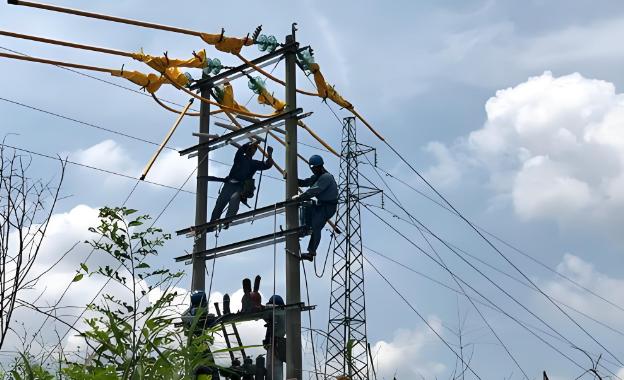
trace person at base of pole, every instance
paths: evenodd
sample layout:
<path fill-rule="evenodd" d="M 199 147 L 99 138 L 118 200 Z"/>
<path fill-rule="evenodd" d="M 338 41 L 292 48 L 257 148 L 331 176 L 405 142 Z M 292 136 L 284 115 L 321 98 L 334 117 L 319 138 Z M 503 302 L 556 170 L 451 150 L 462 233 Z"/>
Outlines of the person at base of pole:
<path fill-rule="evenodd" d="M 223 187 L 218 197 L 210 219 L 211 222 L 220 218 L 223 211 L 227 205 L 228 209 L 225 217 L 230 217 L 237 214 L 242 199 L 251 198 L 243 193 L 251 191 L 252 195 L 255 188 L 253 184 L 253 177 L 256 172 L 266 170 L 272 167 L 274 163 L 272 157 L 273 148 L 270 145 L 267 149 L 268 158 L 264 161 L 258 160 L 254 160 L 253 157 L 258 148 L 259 142 L 255 141 L 256 142 L 243 144 L 236 152 L 231 170 L 225 179 Z"/>
<path fill-rule="evenodd" d="M 334 177 L 324 167 L 324 162 L 321 156 L 314 155 L 309 158 L 309 164 L 313 175 L 306 179 L 298 179 L 298 185 L 301 187 L 310 187 L 303 193 L 292 197 L 292 199 L 306 200 L 315 197 L 318 203 L 308 210 L 310 214 L 309 219 L 310 227 L 312 231 L 308 245 L 308 253 L 301 253 L 301 258 L 307 260 L 312 261 L 314 257 L 321 240 L 322 228 L 336 212 L 338 200 L 338 188 Z"/>
<path fill-rule="evenodd" d="M 276 306 L 284 306 L 284 302 L 281 296 L 277 295 L 273 295 L 266 304 L 267 308 L 265 318 L 266 333 L 263 345 L 267 351 L 266 362 L 266 380 L 283 380 L 283 363 L 286 361 L 285 322 L 284 310 L 271 310 Z"/>

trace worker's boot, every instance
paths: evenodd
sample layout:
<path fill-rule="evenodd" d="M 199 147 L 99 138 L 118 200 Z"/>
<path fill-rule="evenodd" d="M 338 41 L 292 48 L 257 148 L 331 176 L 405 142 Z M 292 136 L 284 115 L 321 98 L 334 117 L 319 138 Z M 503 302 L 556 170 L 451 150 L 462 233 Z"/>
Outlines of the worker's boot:
<path fill-rule="evenodd" d="M 316 256 L 316 252 L 309 252 L 307 253 L 303 253 L 301 254 L 301 258 L 302 260 L 313 261 L 315 256 Z"/>

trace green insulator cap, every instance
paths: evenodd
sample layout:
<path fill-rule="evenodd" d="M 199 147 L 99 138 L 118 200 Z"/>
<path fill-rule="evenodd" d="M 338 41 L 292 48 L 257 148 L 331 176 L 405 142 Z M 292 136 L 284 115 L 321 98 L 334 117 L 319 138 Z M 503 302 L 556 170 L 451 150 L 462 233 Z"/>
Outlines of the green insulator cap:
<path fill-rule="evenodd" d="M 260 76 L 254 78 L 250 78 L 248 85 L 249 89 L 251 89 L 254 93 L 259 95 L 265 87 L 265 83 L 266 83 Z"/>
<path fill-rule="evenodd" d="M 224 86 L 222 85 L 218 85 L 220 86 L 215 86 L 214 89 L 215 97 L 216 97 L 218 102 L 220 102 L 223 100 L 224 94 Z"/>
<path fill-rule="evenodd" d="M 275 36 L 269 36 L 268 39 L 268 49 L 267 49 L 269 52 L 273 52 L 277 47 L 279 45 L 277 40 Z"/>
<path fill-rule="evenodd" d="M 263 52 L 267 50 L 268 44 L 268 38 L 266 35 L 262 34 L 257 38 L 256 43 L 258 45 L 258 49 Z"/>
<path fill-rule="evenodd" d="M 214 58 L 211 62 L 212 70 L 213 74 L 218 74 L 223 68 L 221 61 L 217 58 Z"/>

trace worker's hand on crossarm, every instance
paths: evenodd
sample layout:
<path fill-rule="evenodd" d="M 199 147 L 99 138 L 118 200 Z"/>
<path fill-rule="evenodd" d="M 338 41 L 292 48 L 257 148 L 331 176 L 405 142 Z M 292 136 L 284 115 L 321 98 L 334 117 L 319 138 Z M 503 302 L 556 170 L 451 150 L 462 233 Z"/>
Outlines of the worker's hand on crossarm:
<path fill-rule="evenodd" d="M 270 156 L 272 156 L 273 152 L 273 148 L 272 146 L 268 146 L 267 149 L 267 154 Z"/>

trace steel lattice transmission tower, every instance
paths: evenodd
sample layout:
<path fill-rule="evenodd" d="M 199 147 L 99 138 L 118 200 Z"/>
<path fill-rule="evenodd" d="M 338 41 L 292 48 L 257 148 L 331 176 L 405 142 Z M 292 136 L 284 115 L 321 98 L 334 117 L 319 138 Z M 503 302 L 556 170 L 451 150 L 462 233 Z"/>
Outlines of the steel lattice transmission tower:
<path fill-rule="evenodd" d="M 326 357 L 325 377 L 333 379 L 341 375 L 347 375 L 351 380 L 369 379 L 368 370 L 366 316 L 360 204 L 361 199 L 380 192 L 359 186 L 358 157 L 375 150 L 357 142 L 355 121 L 354 117 L 346 117 L 343 122 L 339 185 L 339 195 L 336 225 L 341 232 L 336 239 L 333 255 L 333 264 L 329 310 L 328 337 Z"/>

